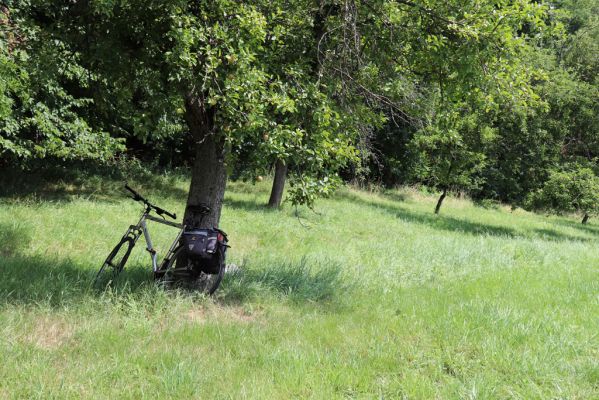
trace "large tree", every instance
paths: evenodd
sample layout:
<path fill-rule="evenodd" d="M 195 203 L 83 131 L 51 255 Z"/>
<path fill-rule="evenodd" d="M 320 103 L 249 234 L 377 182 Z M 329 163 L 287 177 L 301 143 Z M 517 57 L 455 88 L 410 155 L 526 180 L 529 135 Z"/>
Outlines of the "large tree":
<path fill-rule="evenodd" d="M 118 124 L 132 126 L 137 136 L 149 138 L 156 134 L 152 127 L 173 126 L 183 119 L 191 136 L 195 155 L 185 217 L 187 223 L 197 226 L 214 226 L 218 224 L 229 166 L 241 153 L 249 151 L 254 160 L 285 158 L 297 166 L 298 175 L 292 195 L 295 203 L 311 203 L 316 192 L 325 192 L 334 180 L 335 171 L 355 156 L 351 139 L 351 130 L 347 130 L 337 104 L 321 87 L 311 72 L 310 57 L 277 57 L 278 42 L 294 41 L 302 47 L 291 46 L 287 52 L 315 51 L 316 45 L 309 29 L 290 29 L 277 2 L 256 1 L 240 3 L 226 0 L 189 2 L 180 0 L 146 1 L 139 0 L 72 2 L 68 4 L 33 0 L 22 6 L 22 14 L 51 41 L 59 41 L 88 73 L 89 85 L 82 90 L 93 99 L 96 110 L 91 117 L 103 120 L 116 115 Z M 310 2 L 281 2 L 292 11 L 302 26 L 309 28 L 311 23 Z M 205 218 L 198 214 L 197 204 L 206 204 L 213 210 Z"/>

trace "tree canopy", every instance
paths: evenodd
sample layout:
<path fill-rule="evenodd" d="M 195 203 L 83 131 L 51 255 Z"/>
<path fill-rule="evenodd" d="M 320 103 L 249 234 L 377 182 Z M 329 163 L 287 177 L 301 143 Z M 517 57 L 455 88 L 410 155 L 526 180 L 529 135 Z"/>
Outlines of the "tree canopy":
<path fill-rule="evenodd" d="M 592 0 L 535 1 L 381 0 L 202 1 L 164 0 L 97 0 L 82 2 L 27 0 L 3 2 L 0 16 L 0 161 L 25 166 L 36 157 L 49 160 L 92 159 L 103 161 L 134 148 L 150 157 L 168 153 L 170 162 L 190 167 L 192 176 L 188 206 L 206 202 L 214 211 L 204 224 L 217 225 L 228 175 L 249 179 L 268 173 L 276 164 L 291 181 L 287 196 L 291 203 L 313 205 L 316 197 L 328 194 L 344 180 L 381 180 L 387 185 L 422 184 L 444 191 L 437 208 L 448 191 L 466 191 L 476 198 L 487 198 L 528 206 L 531 194 L 546 190 L 564 168 L 584 174 L 595 173 L 599 155 L 598 5 Z M 185 217 L 199 224 L 198 217 L 189 206 Z"/>

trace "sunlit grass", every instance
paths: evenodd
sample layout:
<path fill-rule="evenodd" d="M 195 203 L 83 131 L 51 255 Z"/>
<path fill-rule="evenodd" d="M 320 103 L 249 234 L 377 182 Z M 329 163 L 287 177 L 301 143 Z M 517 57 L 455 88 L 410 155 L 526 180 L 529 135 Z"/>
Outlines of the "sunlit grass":
<path fill-rule="evenodd" d="M 279 211 L 267 210 L 268 184 L 230 183 L 220 226 L 229 233 L 232 246 L 228 262 L 241 266 L 239 272 L 228 275 L 212 300 L 184 291 L 163 291 L 152 284 L 148 255 L 140 242 L 116 288 L 101 293 L 91 288 L 92 276 L 125 229 L 137 221 L 140 206 L 126 198 L 119 181 L 92 176 L 87 179 L 59 179 L 20 190 L 5 188 L 0 199 L 0 267 L 4 274 L 0 287 L 0 398 L 298 398 L 551 398 L 586 399 L 599 397 L 599 229 L 596 225 L 582 226 L 575 219 L 541 216 L 518 210 L 481 208 L 464 199 L 449 198 L 438 217 L 432 213 L 436 199 L 411 188 L 373 193 L 344 188 L 334 198 L 319 201 L 315 212 L 286 205 Z M 139 179 L 130 183 L 167 210 L 183 213 L 187 180 L 167 174 L 153 180 Z M 176 231 L 154 224 L 150 228 L 158 250 L 166 251 Z"/>

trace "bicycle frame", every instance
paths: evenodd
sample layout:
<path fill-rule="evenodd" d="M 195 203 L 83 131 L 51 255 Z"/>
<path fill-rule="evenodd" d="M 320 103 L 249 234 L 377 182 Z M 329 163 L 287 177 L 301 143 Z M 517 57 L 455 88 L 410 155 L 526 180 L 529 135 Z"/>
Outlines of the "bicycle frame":
<path fill-rule="evenodd" d="M 133 194 L 132 200 L 143 202 L 144 208 L 137 224 L 129 226 L 119 242 L 110 253 L 99 270 L 94 281 L 94 286 L 100 283 L 105 287 L 111 284 L 124 267 L 128 260 L 132 250 L 143 233 L 146 244 L 146 249 L 150 254 L 152 262 L 152 268 L 155 280 L 163 281 L 166 286 L 178 279 L 185 280 L 194 287 L 209 294 L 214 293 L 221 281 L 225 270 L 225 253 L 228 246 L 225 233 L 213 227 L 219 233 L 214 238 L 221 247 L 211 253 L 211 261 L 218 262 L 218 272 L 204 269 L 213 265 L 198 265 L 195 261 L 190 260 L 186 248 L 179 245 L 185 232 L 186 227 L 185 223 L 178 223 L 165 220 L 164 215 L 176 220 L 177 215 L 153 204 L 126 184 L 125 188 Z M 157 252 L 154 248 L 147 222 L 147 220 L 177 228 L 179 231 L 159 266 Z M 203 215 L 210 211 L 208 206 L 200 204 L 193 210 Z M 160 217 L 149 214 L 153 212 Z"/>
<path fill-rule="evenodd" d="M 179 228 L 179 232 L 175 239 L 171 245 L 162 262 L 163 263 L 167 262 L 170 258 L 175 250 L 184 231 L 185 225 L 169 221 L 155 217 L 149 214 L 151 210 L 146 209 L 142 214 L 137 224 L 129 227 L 122 238 L 129 237 L 133 240 L 133 247 L 143 232 L 143 234 L 146 244 L 146 250 L 151 254 L 153 272 L 157 272 L 159 270 L 157 258 L 157 252 L 153 247 L 151 238 L 146 221 L 148 220 L 174 227 Z"/>

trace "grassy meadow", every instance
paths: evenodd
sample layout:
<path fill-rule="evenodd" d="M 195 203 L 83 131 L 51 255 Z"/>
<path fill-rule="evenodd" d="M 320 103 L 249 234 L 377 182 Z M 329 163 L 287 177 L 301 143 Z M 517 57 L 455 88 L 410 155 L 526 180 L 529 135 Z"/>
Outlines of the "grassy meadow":
<path fill-rule="evenodd" d="M 506 208 L 484 209 L 464 199 L 448 198 L 439 216 L 432 215 L 436 198 L 408 189 L 373 193 L 347 188 L 317 203 L 316 212 L 284 206 L 279 212 L 265 208 L 270 182 L 254 184 L 233 182 L 228 185 L 221 226 L 230 236 L 229 262 L 240 266 L 239 272 L 228 274 L 213 299 L 187 292 L 159 290 L 151 281 L 149 257 L 140 240 L 115 288 L 104 292 L 91 289 L 93 275 L 129 224 L 137 222 L 140 206 L 126 197 L 120 181 L 91 175 L 75 180 L 58 176 L 47 182 L 15 178 L 1 189 L 0 207 L 0 399 L 138 398 L 275 399 L 299 398 L 334 399 L 599 399 L 599 227 L 595 219 L 586 227 L 573 218 L 543 216 Z M 188 180 L 175 174 L 134 180 L 129 183 L 161 207 L 183 214 Z M 176 230 L 154 224 L 149 227 L 158 250 L 165 251 Z"/>

